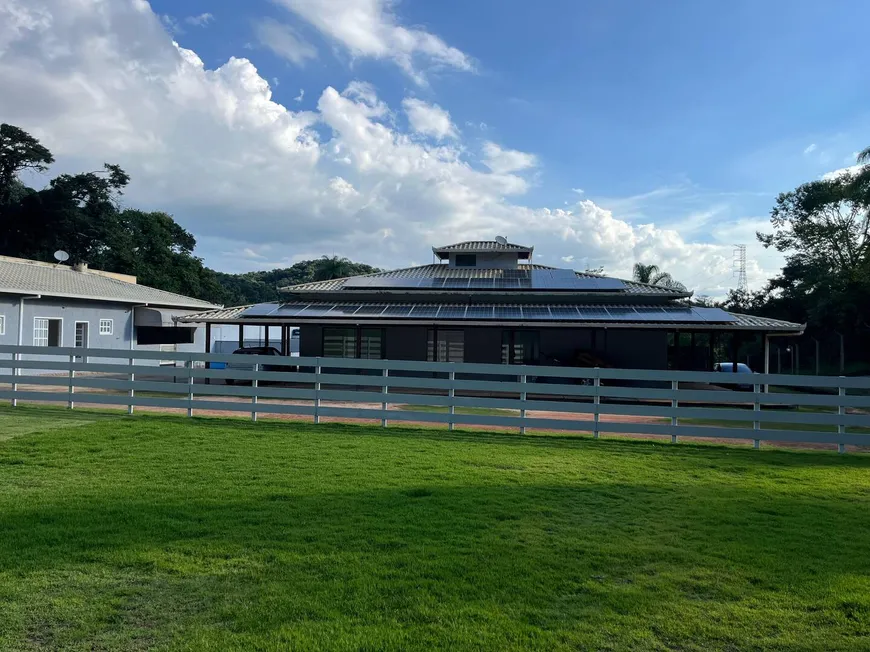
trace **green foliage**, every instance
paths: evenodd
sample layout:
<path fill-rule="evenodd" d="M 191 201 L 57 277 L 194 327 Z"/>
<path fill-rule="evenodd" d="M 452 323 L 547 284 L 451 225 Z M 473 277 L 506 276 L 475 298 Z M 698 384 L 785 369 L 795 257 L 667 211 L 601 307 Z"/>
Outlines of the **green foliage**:
<path fill-rule="evenodd" d="M 134 275 L 143 284 L 225 305 L 238 305 L 279 300 L 278 288 L 305 282 L 374 272 L 374 268 L 335 257 L 297 263 L 290 268 L 237 275 L 225 274 L 208 269 L 194 253 L 197 240 L 166 213 L 119 208 L 119 198 L 131 179 L 118 165 L 105 164 L 103 171 L 57 176 L 42 191 L 26 187 L 16 175 L 25 170 L 45 172 L 54 160 L 49 150 L 24 131 L 4 123 L 0 128 L 0 255 L 53 262 L 53 253 L 61 248 L 69 253 L 71 263 L 83 262 L 100 269 Z"/>
<path fill-rule="evenodd" d="M 564 437 L 302 423 L 85 414 L 49 409 L 0 408 L 0 445 L 0 596 L 0 649 L 93 650 L 806 650 L 862 650 L 870 627 L 870 459 L 865 455 L 838 456 L 832 452 L 792 452 Z"/>
<path fill-rule="evenodd" d="M 663 271 L 655 264 L 651 264 L 635 263 L 633 270 L 633 280 L 640 283 L 658 286 L 678 291 L 685 292 L 687 288 L 683 284 L 677 281 L 668 273 Z"/>
<path fill-rule="evenodd" d="M 758 239 L 767 247 L 773 247 L 786 255 L 786 263 L 780 275 L 770 281 L 762 291 L 749 296 L 728 298 L 732 304 L 744 306 L 747 311 L 807 323 L 813 331 L 837 330 L 843 332 L 857 332 L 870 330 L 870 166 L 865 166 L 854 174 L 844 174 L 835 178 L 810 182 L 778 197 L 771 214 L 772 233 L 758 233 Z"/>

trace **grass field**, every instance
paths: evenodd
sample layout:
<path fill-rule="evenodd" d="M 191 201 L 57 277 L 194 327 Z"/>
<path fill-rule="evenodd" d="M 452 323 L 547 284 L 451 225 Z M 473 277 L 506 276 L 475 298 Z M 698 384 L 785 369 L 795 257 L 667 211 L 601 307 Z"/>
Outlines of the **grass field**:
<path fill-rule="evenodd" d="M 354 426 L 115 415 L 36 408 L 1 409 L 0 425 L 0 649 L 5 650 L 234 650 L 582 649 L 643 650 L 867 650 L 870 643 L 870 457 L 632 441 Z"/>

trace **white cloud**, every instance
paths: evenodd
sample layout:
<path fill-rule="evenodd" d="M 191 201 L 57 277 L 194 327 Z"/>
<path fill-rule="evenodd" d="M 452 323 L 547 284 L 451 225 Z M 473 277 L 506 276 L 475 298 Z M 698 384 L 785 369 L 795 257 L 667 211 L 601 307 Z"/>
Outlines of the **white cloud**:
<path fill-rule="evenodd" d="M 854 165 L 832 171 L 822 175 L 822 180 L 832 180 L 848 174 L 854 174 L 856 173 L 865 166 L 861 164 Z"/>
<path fill-rule="evenodd" d="M 304 97 L 305 93 L 304 89 L 300 89 L 299 94 L 299 95 L 293 98 L 295 102 L 299 103 L 302 102 Z"/>
<path fill-rule="evenodd" d="M 214 16 L 210 13 L 203 13 L 198 15 L 189 16 L 185 18 L 185 23 L 195 26 L 199 26 L 203 27 L 207 25 L 214 20 Z"/>
<path fill-rule="evenodd" d="M 579 188 L 571 188 L 571 191 L 579 195 L 584 195 L 585 193 L 585 191 L 583 189 Z"/>
<path fill-rule="evenodd" d="M 167 14 L 164 14 L 159 17 L 161 21 L 165 27 L 170 33 L 175 35 L 179 35 L 184 33 L 183 29 L 175 18 Z"/>
<path fill-rule="evenodd" d="M 455 125 L 451 122 L 449 113 L 436 104 L 430 104 L 415 98 L 405 98 L 402 103 L 412 130 L 418 133 L 434 137 L 438 139 L 451 138 L 457 138 L 459 135 Z"/>
<path fill-rule="evenodd" d="M 457 48 L 449 46 L 440 38 L 420 28 L 407 28 L 399 24 L 399 19 L 392 10 L 393 2 L 388 0 L 275 0 L 328 36 L 346 47 L 354 57 L 364 57 L 392 60 L 419 84 L 426 84 L 425 68 L 451 68 L 464 71 L 472 71 L 474 67 L 471 59 Z"/>
<path fill-rule="evenodd" d="M 804 155 L 808 155 L 815 151 L 817 148 L 817 144 L 813 143 L 808 146 L 803 151 Z"/>
<path fill-rule="evenodd" d="M 563 256 L 562 255 L 561 260 L 566 263 L 570 263 L 574 262 L 575 258 L 573 255 L 566 255 L 568 256 Z"/>
<path fill-rule="evenodd" d="M 487 143 L 483 149 L 488 170 L 478 169 L 466 159 L 466 146 L 457 138 L 431 144 L 397 128 L 395 116 L 369 83 L 353 82 L 342 91 L 327 85 L 319 95 L 316 111 L 294 111 L 274 101 L 269 84 L 246 58 L 233 58 L 212 70 L 193 52 L 175 45 L 147 3 L 106 2 L 102 0 L 0 0 L 0 116 L 40 137 L 59 159 L 52 172 L 90 170 L 106 161 L 120 163 L 134 178 L 123 201 L 135 207 L 167 210 L 199 239 L 198 253 L 219 270 L 239 271 L 333 252 L 384 267 L 402 267 L 424 255 L 428 245 L 509 233 L 551 259 L 574 256 L 613 275 L 629 275 L 634 261 L 655 262 L 698 291 L 720 297 L 731 283 L 732 242 L 693 243 L 673 229 L 650 224 L 634 225 L 604 203 L 585 200 L 566 208 L 530 207 L 520 202 L 528 184 L 518 173 L 538 165 L 536 156 Z M 765 259 L 753 257 L 749 281 L 756 284 L 776 270 Z"/>
<path fill-rule="evenodd" d="M 484 164 L 497 174 L 511 173 L 531 168 L 537 166 L 538 162 L 535 155 L 515 150 L 503 149 L 494 142 L 488 141 L 483 144 L 483 160 Z"/>
<path fill-rule="evenodd" d="M 260 44 L 267 48 L 277 55 L 299 66 L 303 65 L 307 59 L 313 59 L 317 57 L 317 51 L 315 47 L 307 42 L 290 26 L 269 18 L 265 18 L 254 22 L 254 28 L 255 34 Z"/>

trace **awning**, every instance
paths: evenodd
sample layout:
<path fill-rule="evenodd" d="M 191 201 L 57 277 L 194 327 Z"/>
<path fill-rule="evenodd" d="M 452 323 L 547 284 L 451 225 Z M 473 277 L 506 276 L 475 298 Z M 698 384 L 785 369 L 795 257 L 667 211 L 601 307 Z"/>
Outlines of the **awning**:
<path fill-rule="evenodd" d="M 194 313 L 196 311 L 167 308 L 139 307 L 135 307 L 134 322 L 135 326 L 152 327 L 166 327 L 175 326 L 178 319 Z"/>

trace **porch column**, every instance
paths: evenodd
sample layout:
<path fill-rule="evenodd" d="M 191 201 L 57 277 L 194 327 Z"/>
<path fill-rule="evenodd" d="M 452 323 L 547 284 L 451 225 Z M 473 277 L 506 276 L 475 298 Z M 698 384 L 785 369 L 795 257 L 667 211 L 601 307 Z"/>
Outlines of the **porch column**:
<path fill-rule="evenodd" d="M 764 373 L 769 375 L 770 371 L 770 337 L 768 333 L 763 333 L 764 343 Z M 769 389 L 769 385 L 765 382 L 764 388 L 764 392 L 768 393 Z"/>
<path fill-rule="evenodd" d="M 739 335 L 738 331 L 732 331 L 731 353 L 732 361 L 732 372 L 737 374 L 737 360 L 739 352 Z"/>
<path fill-rule="evenodd" d="M 268 324 L 264 326 L 264 345 L 265 347 L 269 347 L 270 342 L 269 335 L 270 335 L 269 330 L 269 326 Z"/>
<path fill-rule="evenodd" d="M 239 324 L 238 332 L 239 348 L 243 348 L 244 346 L 244 324 Z"/>

